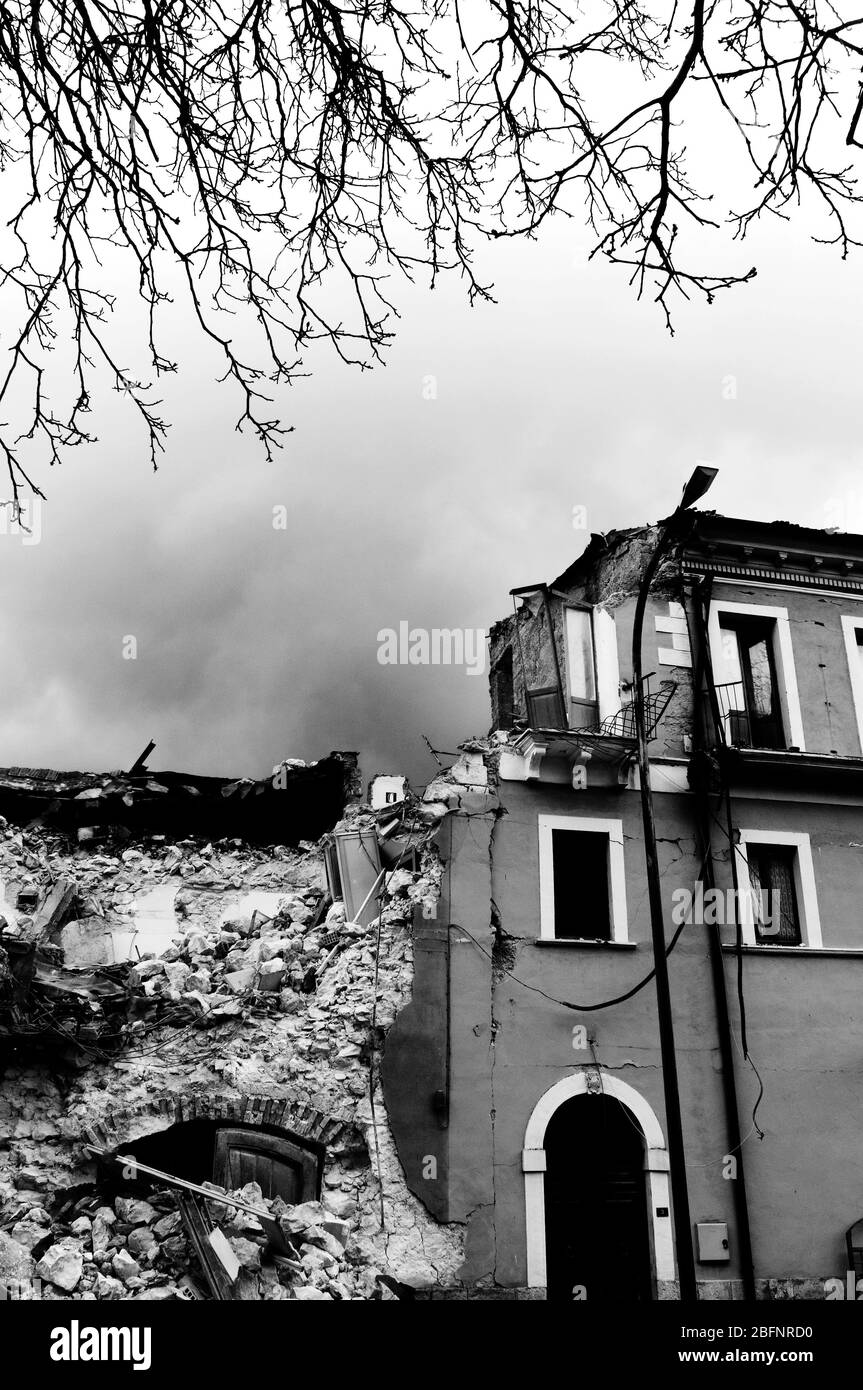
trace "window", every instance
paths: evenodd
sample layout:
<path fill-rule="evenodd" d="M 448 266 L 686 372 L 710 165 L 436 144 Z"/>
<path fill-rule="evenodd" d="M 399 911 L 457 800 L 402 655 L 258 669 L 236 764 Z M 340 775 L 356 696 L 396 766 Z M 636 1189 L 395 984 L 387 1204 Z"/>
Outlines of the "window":
<path fill-rule="evenodd" d="M 593 727 L 598 721 L 597 690 L 592 611 L 586 608 L 566 607 L 565 612 L 566 638 L 566 658 L 568 677 L 570 708 L 570 727 L 575 728 Z"/>
<path fill-rule="evenodd" d="M 860 750 L 863 754 L 863 616 L 842 616 L 842 622 L 854 702 Z"/>
<path fill-rule="evenodd" d="M 627 938 L 622 822 L 617 820 L 571 817 L 539 816 L 540 873 L 540 938 L 544 940 L 625 942 Z"/>
<path fill-rule="evenodd" d="M 749 882 L 752 895 L 752 911 L 756 944 L 801 945 L 800 921 L 794 875 L 795 850 L 790 846 L 752 845 L 749 850 L 748 859 Z"/>
<path fill-rule="evenodd" d="M 600 832 L 553 829 L 552 834 L 552 853 L 554 884 L 554 934 L 556 939 L 577 939 L 581 937 L 610 940 L 611 930 L 608 867 L 608 837 Z"/>
<path fill-rule="evenodd" d="M 746 944 L 764 946 L 799 946 L 820 947 L 822 943 L 812 856 L 809 835 L 805 833 L 770 830 L 741 830 L 737 851 L 739 884 L 742 891 L 741 918 L 743 940 Z"/>
<path fill-rule="evenodd" d="M 711 657 L 723 735 L 728 744 L 739 747 L 805 750 L 805 743 L 793 656 L 788 611 L 783 608 L 718 601 L 712 604 L 709 625 Z"/>
<path fill-rule="evenodd" d="M 501 655 L 493 671 L 493 688 L 495 707 L 495 728 L 501 730 L 510 730 L 513 726 L 514 704 L 513 654 L 511 645 Z"/>
<path fill-rule="evenodd" d="M 720 712 L 727 717 L 727 739 L 732 745 L 778 749 L 786 746 L 782 722 L 773 644 L 775 624 L 772 620 L 742 616 L 722 615 L 721 638 L 726 680 L 721 685 Z"/>

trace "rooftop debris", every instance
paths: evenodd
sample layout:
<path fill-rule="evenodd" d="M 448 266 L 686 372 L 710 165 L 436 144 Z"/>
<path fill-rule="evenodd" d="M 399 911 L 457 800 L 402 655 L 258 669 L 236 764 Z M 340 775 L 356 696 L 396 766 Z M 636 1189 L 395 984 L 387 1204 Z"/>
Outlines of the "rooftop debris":
<path fill-rule="evenodd" d="M 48 769 L 0 768 L 0 815 L 20 825 L 36 820 L 43 825 L 76 833 L 81 843 L 99 841 L 110 833 L 118 837 L 160 832 L 170 837 L 195 834 L 215 839 L 236 835 L 257 843 L 296 844 L 302 838 L 315 840 L 339 818 L 346 803 L 362 794 L 356 753 L 335 751 L 326 758 L 307 764 L 297 759 L 284 759 L 269 777 L 230 779 L 171 772 L 150 772 L 136 764 L 131 773 L 56 772 Z"/>

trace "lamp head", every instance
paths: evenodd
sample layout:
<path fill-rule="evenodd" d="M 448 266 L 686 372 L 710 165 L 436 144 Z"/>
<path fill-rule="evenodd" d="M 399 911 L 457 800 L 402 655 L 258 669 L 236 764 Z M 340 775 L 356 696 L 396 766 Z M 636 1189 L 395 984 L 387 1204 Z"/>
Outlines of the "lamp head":
<path fill-rule="evenodd" d="M 717 468 L 699 464 L 694 470 L 685 487 L 678 510 L 684 510 L 690 507 L 706 493 L 712 484 L 718 472 Z"/>

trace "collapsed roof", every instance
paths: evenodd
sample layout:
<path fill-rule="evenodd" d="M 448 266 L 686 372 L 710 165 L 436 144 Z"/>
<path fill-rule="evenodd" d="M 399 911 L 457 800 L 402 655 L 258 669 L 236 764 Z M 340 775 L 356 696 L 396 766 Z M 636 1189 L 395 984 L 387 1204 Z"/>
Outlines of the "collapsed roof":
<path fill-rule="evenodd" d="M 301 839 L 314 840 L 336 823 L 348 802 L 361 795 L 357 753 L 337 751 L 318 761 L 284 760 L 270 777 L 232 779 L 166 771 L 151 773 L 139 762 L 130 773 L 65 772 L 17 767 L 0 769 L 0 814 L 16 824 L 38 823 L 77 834 L 80 841 L 99 839 L 106 830 L 133 835 L 161 832 L 172 837 L 197 834 L 213 838 L 240 836 L 251 842 L 296 845 Z"/>

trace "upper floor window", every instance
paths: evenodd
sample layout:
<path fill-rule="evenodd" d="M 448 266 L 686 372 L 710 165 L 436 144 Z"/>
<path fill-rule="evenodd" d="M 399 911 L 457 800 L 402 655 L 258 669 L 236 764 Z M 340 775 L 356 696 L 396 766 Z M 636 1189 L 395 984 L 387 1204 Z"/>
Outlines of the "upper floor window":
<path fill-rule="evenodd" d="M 741 923 L 743 940 L 749 945 L 821 947 L 822 943 L 813 864 L 809 835 L 801 832 L 750 829 L 740 831 L 740 842 L 737 848 L 739 860 L 739 878 L 742 895 Z"/>
<path fill-rule="evenodd" d="M 626 912 L 622 821 L 614 819 L 577 817 L 560 817 L 541 815 L 539 820 L 540 880 L 540 938 L 546 940 L 626 941 L 628 937 Z"/>
<path fill-rule="evenodd" d="M 795 882 L 795 862 L 797 852 L 794 847 L 786 845 L 753 845 L 748 850 L 748 870 L 754 933 L 756 944 L 774 944 L 801 945 L 800 913 Z"/>
<path fill-rule="evenodd" d="M 854 702 L 854 707 L 861 753 L 863 753 L 863 615 L 855 616 L 842 616 L 842 623 Z"/>
<path fill-rule="evenodd" d="M 710 613 L 710 644 L 718 707 L 725 741 L 732 746 L 775 749 L 795 748 L 802 751 L 805 746 L 787 609 L 715 600 Z"/>
<path fill-rule="evenodd" d="M 733 745 L 779 749 L 787 746 L 783 728 L 775 658 L 773 649 L 775 624 L 773 620 L 741 615 L 722 615 L 721 637 L 726 676 L 731 677 L 719 685 L 720 712 L 727 720 L 727 741 Z"/>
<path fill-rule="evenodd" d="M 620 710 L 620 693 L 616 627 L 613 614 L 601 607 L 592 608 L 569 605 L 564 608 L 566 675 L 569 728 L 592 728 Z"/>
<path fill-rule="evenodd" d="M 568 607 L 565 610 L 567 663 L 570 699 L 574 702 L 589 705 L 594 712 L 596 708 L 596 685 L 592 614 L 591 609 Z"/>
<path fill-rule="evenodd" d="M 491 672 L 494 728 L 507 731 L 513 727 L 514 713 L 514 680 L 512 647 L 508 646 L 501 654 Z"/>

